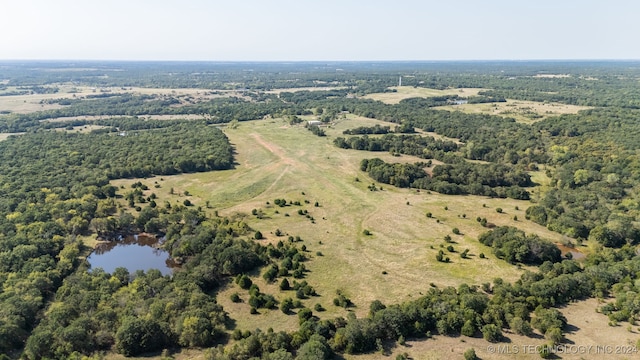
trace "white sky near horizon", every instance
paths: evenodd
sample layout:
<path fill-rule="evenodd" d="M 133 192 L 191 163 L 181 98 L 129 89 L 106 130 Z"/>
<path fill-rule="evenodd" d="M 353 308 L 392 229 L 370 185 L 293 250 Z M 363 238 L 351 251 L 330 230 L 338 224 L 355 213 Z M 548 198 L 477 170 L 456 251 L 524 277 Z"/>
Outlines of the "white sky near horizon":
<path fill-rule="evenodd" d="M 307 61 L 456 60 L 624 59 L 640 60 L 640 48 L 637 37 L 640 33 L 640 1 L 634 0 L 458 0 L 454 2 L 426 0 L 365 1 L 345 0 L 234 0 L 0 0 L 0 60 L 26 59 L 59 60 L 186 60 L 209 61 Z"/>

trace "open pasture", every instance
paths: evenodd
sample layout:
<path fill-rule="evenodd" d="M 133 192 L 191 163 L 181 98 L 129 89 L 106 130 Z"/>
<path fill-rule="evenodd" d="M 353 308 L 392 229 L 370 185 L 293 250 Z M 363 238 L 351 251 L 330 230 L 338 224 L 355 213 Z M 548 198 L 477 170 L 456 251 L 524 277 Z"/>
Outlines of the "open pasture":
<path fill-rule="evenodd" d="M 419 87 L 405 86 L 395 87 L 390 87 L 391 92 L 369 94 L 363 97 L 365 98 L 380 101 L 389 104 L 396 104 L 405 99 L 417 97 L 425 97 L 423 98 L 450 95 L 456 95 L 463 97 L 476 96 L 481 91 L 486 89 L 474 88 L 453 88 L 442 90 Z"/>
<path fill-rule="evenodd" d="M 378 183 L 374 192 L 368 188 L 373 182 L 358 166 L 363 158 L 379 157 L 386 161 L 419 161 L 423 159 L 407 156 L 395 157 L 387 153 L 374 153 L 336 148 L 331 142 L 351 122 L 347 117 L 334 128 L 326 128 L 327 137 L 317 137 L 302 126 L 290 126 L 282 119 L 242 122 L 236 129 L 226 128 L 225 132 L 237 151 L 237 167 L 232 170 L 151 178 L 144 181 L 161 200 L 181 203 L 188 199 L 197 206 L 210 207 L 209 211 L 218 211 L 220 215 L 242 217 L 253 229 L 260 230 L 266 238 L 262 243 L 286 241 L 287 235 L 300 236 L 308 249 L 307 280 L 322 296 L 304 301 L 309 306 L 319 303 L 328 310 L 318 315 L 323 317 L 346 316 L 347 311 L 331 304 L 339 289 L 357 305 L 353 310 L 360 316 L 366 315 L 370 302 L 377 299 L 387 303 L 397 303 L 418 297 L 432 286 L 456 286 L 462 283 L 481 284 L 499 276 L 508 281 L 515 281 L 523 270 L 496 258 L 489 249 L 477 241 L 477 236 L 487 230 L 476 221 L 476 217 L 486 217 L 491 224 L 516 226 L 527 232 L 534 232 L 555 242 L 562 241 L 561 236 L 525 219 L 524 212 L 529 202 L 510 199 L 493 199 L 475 196 L 449 196 L 412 189 L 400 189 Z M 232 305 L 227 297 L 240 288 L 232 287 L 220 293 L 220 301 L 239 323 L 248 326 L 260 320 L 249 314 L 247 304 Z M 435 258 L 441 246 L 454 245 L 454 252 L 448 253 L 451 263 L 437 262 Z M 273 294 L 280 300 L 293 294 L 281 292 L 273 285 L 263 284 L 259 273 L 253 278 L 263 288 L 274 288 Z M 360 118 L 353 121 L 352 126 L 386 124 L 376 120 Z M 273 200 L 282 198 L 302 205 L 275 206 Z M 284 316 L 277 309 L 262 315 L 267 320 Z M 293 325 L 283 321 L 273 323 L 274 329 L 288 329 Z M 113 184 L 129 188 L 133 180 L 116 180 Z M 470 258 L 462 259 L 458 254 L 469 248 Z M 453 243 L 445 244 L 444 235 L 452 236 Z M 312 219 L 299 214 L 298 210 L 307 211 Z M 461 235 L 453 235 L 452 228 L 459 228 Z M 275 236 L 276 229 L 281 229 L 285 236 Z M 260 217 L 252 215 L 253 208 L 260 212 Z M 480 259 L 479 253 L 484 253 L 488 258 Z M 496 207 L 502 207 L 503 213 L 497 213 Z M 432 218 L 425 217 L 427 212 L 432 212 Z M 364 235 L 365 228 L 371 235 Z"/>
<path fill-rule="evenodd" d="M 588 107 L 547 102 L 541 102 L 507 99 L 507 102 L 490 103 L 451 105 L 433 108 L 438 109 L 452 111 L 459 111 L 472 114 L 483 114 L 494 115 L 508 118 L 512 118 L 519 122 L 526 123 L 532 123 L 543 120 L 550 117 L 565 114 L 576 114 L 582 110 L 588 109 Z"/>

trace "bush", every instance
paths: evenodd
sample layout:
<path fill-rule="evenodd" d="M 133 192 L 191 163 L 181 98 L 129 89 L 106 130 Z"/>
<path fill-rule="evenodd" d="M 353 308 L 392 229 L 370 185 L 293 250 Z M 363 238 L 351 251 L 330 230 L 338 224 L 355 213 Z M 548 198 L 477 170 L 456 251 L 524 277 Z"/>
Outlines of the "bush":
<path fill-rule="evenodd" d="M 478 358 L 474 349 L 472 348 L 470 348 L 466 350 L 463 355 L 465 360 L 474 360 L 478 359 Z"/>
<path fill-rule="evenodd" d="M 291 289 L 290 284 L 287 278 L 284 278 L 281 282 L 279 287 L 281 288 L 279 289 L 285 291 Z"/>
<path fill-rule="evenodd" d="M 371 233 L 368 229 L 364 229 L 363 232 L 364 235 L 366 236 L 370 236 L 371 234 Z"/>
<path fill-rule="evenodd" d="M 254 235 L 254 237 L 256 240 L 260 240 L 264 238 L 263 234 L 259 231 L 256 231 Z"/>
<path fill-rule="evenodd" d="M 251 280 L 248 276 L 243 274 L 243 275 L 240 276 L 236 282 L 242 289 L 249 289 L 253 284 Z"/>
<path fill-rule="evenodd" d="M 453 234 L 458 235 L 460 234 L 460 230 L 456 227 L 452 229 Z"/>
<path fill-rule="evenodd" d="M 294 306 L 293 301 L 291 298 L 287 298 L 283 300 L 280 305 L 280 309 L 283 313 L 288 314 L 290 313 Z"/>
<path fill-rule="evenodd" d="M 299 324 L 302 324 L 313 317 L 313 314 L 311 310 L 307 308 L 303 308 L 298 312 Z"/>
<path fill-rule="evenodd" d="M 232 294 L 231 294 L 230 298 L 232 302 L 237 303 L 238 303 L 242 301 L 238 293 L 237 292 Z"/>
<path fill-rule="evenodd" d="M 497 208 L 496 209 L 497 214 L 498 213 L 502 213 L 503 211 L 503 209 L 499 207 Z"/>
<path fill-rule="evenodd" d="M 488 324 L 484 326 L 483 326 L 481 330 L 484 339 L 490 342 L 495 342 L 499 341 L 502 337 L 502 333 L 500 328 L 494 324 Z"/>

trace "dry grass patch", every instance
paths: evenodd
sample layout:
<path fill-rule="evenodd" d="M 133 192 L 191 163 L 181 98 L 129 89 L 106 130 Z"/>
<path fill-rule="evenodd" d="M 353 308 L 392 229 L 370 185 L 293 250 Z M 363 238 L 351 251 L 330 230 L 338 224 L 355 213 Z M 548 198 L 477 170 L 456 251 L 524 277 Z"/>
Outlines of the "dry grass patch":
<path fill-rule="evenodd" d="M 10 137 L 10 136 L 15 135 L 20 135 L 25 133 L 0 133 L 0 141 L 3 141 Z"/>
<path fill-rule="evenodd" d="M 58 104 L 48 104 L 40 102 L 55 99 L 67 99 L 80 98 L 90 95 L 105 93 L 117 95 L 125 93 L 151 95 L 164 95 L 184 98 L 189 97 L 191 103 L 195 103 L 210 100 L 214 98 L 235 96 L 240 97 L 245 97 L 241 92 L 230 90 L 194 89 L 186 88 L 152 88 L 130 87 L 101 87 L 75 86 L 67 84 L 57 84 L 52 86 L 58 87 L 58 92 L 51 94 L 37 94 L 6 96 L 0 96 L 0 111 L 6 111 L 11 113 L 24 114 L 39 111 L 58 109 L 64 107 Z M 19 89 L 14 87 L 8 87 L 6 91 L 19 91 Z M 174 118 L 182 118 L 185 116 L 177 116 Z M 68 118 L 71 120 L 76 118 Z"/>
<path fill-rule="evenodd" d="M 420 87 L 404 86 L 399 87 L 390 87 L 389 89 L 396 92 L 379 93 L 369 94 L 363 97 L 366 99 L 370 99 L 380 101 L 389 104 L 398 104 L 401 100 L 409 98 L 420 97 L 426 98 L 431 97 L 449 95 L 458 95 L 462 97 L 476 96 L 480 91 L 486 90 L 479 88 L 460 88 L 440 90 Z"/>
<path fill-rule="evenodd" d="M 550 117 L 565 114 L 576 114 L 582 110 L 589 109 L 589 107 L 546 102 L 539 102 L 508 99 L 506 102 L 494 103 L 472 104 L 452 105 L 436 107 L 434 109 L 453 111 L 459 111 L 472 114 L 486 114 L 500 116 L 508 118 L 514 118 L 517 122 L 530 123 L 543 120 Z"/>
<path fill-rule="evenodd" d="M 336 86 L 334 87 L 326 86 L 324 87 L 307 87 L 289 88 L 285 88 L 273 89 L 266 91 L 265 92 L 265 93 L 274 94 L 279 94 L 285 92 L 289 92 L 294 93 L 292 92 L 307 91 L 321 91 L 340 90 L 345 89 L 347 88 L 343 86 L 341 87 Z"/>

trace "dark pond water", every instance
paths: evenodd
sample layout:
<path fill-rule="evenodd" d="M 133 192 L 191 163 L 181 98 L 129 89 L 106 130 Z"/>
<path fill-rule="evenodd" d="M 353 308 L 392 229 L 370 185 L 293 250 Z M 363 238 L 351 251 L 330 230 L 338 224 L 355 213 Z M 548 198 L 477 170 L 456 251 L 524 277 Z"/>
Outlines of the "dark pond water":
<path fill-rule="evenodd" d="M 158 269 L 164 275 L 169 275 L 177 265 L 169 256 L 167 252 L 158 248 L 159 241 L 154 237 L 139 235 L 134 235 L 126 238 L 120 241 L 112 241 L 99 244 L 87 259 L 90 264 L 92 269 L 101 268 L 111 274 L 116 268 L 121 267 L 125 268 L 132 274 L 138 270 L 147 271 L 151 269 Z"/>

